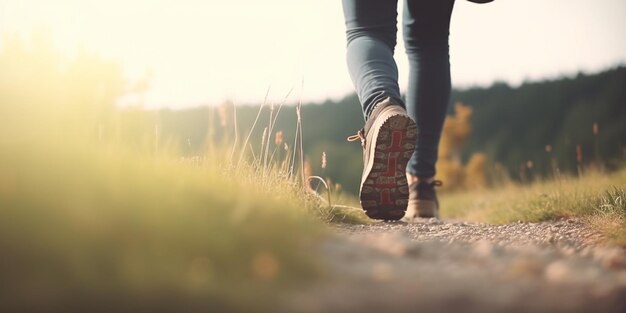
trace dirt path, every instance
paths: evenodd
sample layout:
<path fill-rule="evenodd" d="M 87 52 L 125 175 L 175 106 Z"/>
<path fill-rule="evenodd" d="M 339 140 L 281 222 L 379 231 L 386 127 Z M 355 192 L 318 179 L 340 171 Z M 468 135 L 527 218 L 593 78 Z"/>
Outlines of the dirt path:
<path fill-rule="evenodd" d="M 621 248 L 609 248 L 601 245 L 602 237 L 585 228 L 583 224 L 573 219 L 547 223 L 516 223 L 502 226 L 448 221 L 425 220 L 415 224 L 380 223 L 373 225 L 347 225 L 335 226 L 337 234 L 319 247 L 327 263 L 329 280 L 289 293 L 286 310 L 290 312 L 532 312 L 626 312 L 626 251 Z"/>

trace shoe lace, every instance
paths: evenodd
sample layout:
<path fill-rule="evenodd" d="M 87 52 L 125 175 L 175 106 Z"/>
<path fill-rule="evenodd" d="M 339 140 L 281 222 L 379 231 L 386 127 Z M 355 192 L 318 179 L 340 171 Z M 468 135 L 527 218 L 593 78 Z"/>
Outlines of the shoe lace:
<path fill-rule="evenodd" d="M 361 129 L 355 134 L 348 137 L 347 136 L 347 141 L 351 142 L 359 140 L 361 141 L 361 144 L 364 148 L 366 139 L 364 133 L 364 129 Z"/>

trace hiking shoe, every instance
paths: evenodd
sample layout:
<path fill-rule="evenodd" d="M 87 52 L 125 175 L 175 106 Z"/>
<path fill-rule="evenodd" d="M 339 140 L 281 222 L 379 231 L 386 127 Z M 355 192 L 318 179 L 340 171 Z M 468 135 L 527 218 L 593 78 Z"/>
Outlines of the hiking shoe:
<path fill-rule="evenodd" d="M 376 105 L 364 127 L 355 135 L 348 137 L 348 141 L 355 141 L 360 139 L 363 149 L 364 168 L 361 180 L 359 197 L 361 205 L 368 217 L 381 220 L 400 220 L 405 214 L 408 203 L 409 193 L 406 175 L 406 166 L 414 151 L 417 134 L 416 124 L 408 115 L 403 107 L 395 103 L 388 98 Z"/>
<path fill-rule="evenodd" d="M 439 218 L 439 204 L 436 193 L 435 188 L 443 185 L 441 181 L 437 180 L 431 182 L 417 181 L 409 185 L 409 199 L 406 217 L 409 221 L 416 217 L 425 218 Z"/>

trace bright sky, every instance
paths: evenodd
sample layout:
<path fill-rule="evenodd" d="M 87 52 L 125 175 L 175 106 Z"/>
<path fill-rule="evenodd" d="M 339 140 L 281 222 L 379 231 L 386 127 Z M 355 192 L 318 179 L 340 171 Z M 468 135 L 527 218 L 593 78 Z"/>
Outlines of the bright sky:
<path fill-rule="evenodd" d="M 329 98 L 340 98 L 353 91 L 345 63 L 345 37 L 341 1 L 336 0 L 22 0 L 0 0 L 0 33 L 27 33 L 44 28 L 50 32 L 58 48 L 70 54 L 81 46 L 109 58 L 117 59 L 122 64 L 129 79 L 136 79 L 149 69 L 153 74 L 152 86 L 146 97 L 147 107 L 182 107 L 203 104 L 217 104 L 229 99 L 237 103 L 261 102 L 270 87 L 270 100 L 278 101 L 293 87 L 294 91 L 289 100 L 319 101 Z M 451 56 L 453 83 L 456 87 L 487 85 L 498 79 L 517 84 L 524 81 L 570 75 L 580 71 L 593 72 L 626 63 L 626 1 L 622 0 L 497 0 L 492 4 L 478 5 L 462 0 L 457 0 L 451 26 Z M 399 39 L 396 56 L 401 76 L 401 87 L 406 85 L 408 72 L 402 43 Z"/>

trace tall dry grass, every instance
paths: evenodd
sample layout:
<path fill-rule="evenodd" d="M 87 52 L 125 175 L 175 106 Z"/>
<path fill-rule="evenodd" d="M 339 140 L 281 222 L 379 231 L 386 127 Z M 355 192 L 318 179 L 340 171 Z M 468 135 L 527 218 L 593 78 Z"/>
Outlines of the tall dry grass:
<path fill-rule="evenodd" d="M 443 217 L 501 224 L 518 221 L 537 222 L 569 217 L 581 218 L 591 226 L 604 233 L 613 244 L 626 244 L 626 169 L 612 174 L 588 171 L 581 177 L 569 177 L 561 175 L 556 179 L 548 181 L 540 181 L 526 185 L 511 183 L 489 189 L 463 191 L 443 194 L 441 199 Z"/>
<path fill-rule="evenodd" d="M 120 112 L 114 102 L 128 90 L 119 72 L 97 56 L 81 55 L 75 60 L 58 55 L 44 40 L 27 44 L 15 38 L 4 39 L 0 55 L 0 254 L 1 263 L 0 312 L 141 311 L 270 311 L 277 290 L 313 280 L 321 273 L 311 246 L 324 231 L 318 217 L 325 206 L 316 196 L 304 191 L 303 179 L 292 157 L 297 150 L 292 149 L 272 159 L 273 148 L 266 140 L 264 151 L 251 152 L 247 143 L 241 144 L 238 132 L 229 142 L 207 142 L 207 151 L 197 155 L 182 155 L 168 138 L 163 138 L 152 114 L 136 108 Z M 227 120 L 236 123 L 235 114 Z"/>

